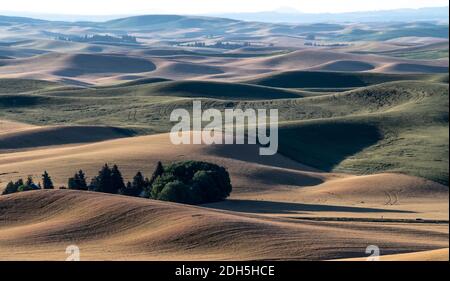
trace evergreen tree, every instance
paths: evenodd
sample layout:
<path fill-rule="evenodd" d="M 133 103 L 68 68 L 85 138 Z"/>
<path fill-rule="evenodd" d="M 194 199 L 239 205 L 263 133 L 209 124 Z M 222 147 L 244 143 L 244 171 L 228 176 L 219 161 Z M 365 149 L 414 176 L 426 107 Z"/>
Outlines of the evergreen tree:
<path fill-rule="evenodd" d="M 131 182 L 128 181 L 125 187 L 120 190 L 119 189 L 119 194 L 128 196 L 132 196 L 132 186 Z"/>
<path fill-rule="evenodd" d="M 150 190 L 152 186 L 157 177 L 161 176 L 164 172 L 164 168 L 161 162 L 162 161 L 158 161 L 157 166 L 154 171 L 151 178 L 148 182 L 148 187 Z"/>
<path fill-rule="evenodd" d="M 27 180 L 25 185 L 30 187 L 34 184 L 32 176 L 28 176 Z"/>
<path fill-rule="evenodd" d="M 145 183 L 145 179 L 143 182 L 143 178 L 142 175 L 139 171 L 135 177 L 134 176 L 133 182 L 127 182 L 126 186 L 122 189 L 121 188 L 120 194 L 128 196 L 139 197 L 142 193 L 144 191 Z"/>
<path fill-rule="evenodd" d="M 44 189 L 54 189 L 54 186 L 50 176 L 49 175 L 47 171 L 46 170 L 42 176 L 43 188 Z"/>
<path fill-rule="evenodd" d="M 79 188 L 82 190 L 86 190 L 88 189 L 87 187 L 87 183 L 86 179 L 85 174 L 81 169 L 78 173 Z"/>
<path fill-rule="evenodd" d="M 68 187 L 69 189 L 80 190 L 88 190 L 87 184 L 84 172 L 81 169 L 79 172 L 75 174 L 72 178 L 69 178 L 68 183 Z"/>
<path fill-rule="evenodd" d="M 140 171 L 134 176 L 132 184 L 132 196 L 139 196 L 146 186 L 146 182 L 141 172 Z"/>
<path fill-rule="evenodd" d="M 144 189 L 149 189 L 151 185 L 150 182 L 150 180 L 147 176 L 145 179 Z"/>
<path fill-rule="evenodd" d="M 78 190 L 77 179 L 78 175 L 76 174 L 75 173 L 74 177 L 69 178 L 68 181 L 68 189 L 74 190 Z"/>
<path fill-rule="evenodd" d="M 2 195 L 11 194 L 17 192 L 18 187 L 16 187 L 16 186 L 11 180 L 7 185 L 5 189 L 2 193 Z"/>
<path fill-rule="evenodd" d="M 96 183 L 95 190 L 99 192 L 112 193 L 112 172 L 108 165 L 106 163 L 99 172 L 99 173 L 95 180 Z"/>
<path fill-rule="evenodd" d="M 91 180 L 89 187 L 88 185 L 88 190 L 91 191 L 99 191 L 98 186 L 98 182 L 97 177 L 93 177 Z"/>
<path fill-rule="evenodd" d="M 17 180 L 14 184 L 15 189 L 17 190 L 19 187 L 24 185 L 24 183 L 23 179 L 18 179 L 20 180 Z"/>
<path fill-rule="evenodd" d="M 127 185 L 120 189 L 120 194 L 128 196 L 132 196 L 137 197 L 143 192 L 145 187 L 146 187 L 146 181 L 143 176 L 141 172 L 138 172 L 134 177 L 132 182 L 128 182 Z"/>
<path fill-rule="evenodd" d="M 112 183 L 108 190 L 105 192 L 116 194 L 120 192 L 121 189 L 122 191 L 125 187 L 124 181 L 121 173 L 117 165 L 114 165 L 111 171 L 111 181 Z"/>

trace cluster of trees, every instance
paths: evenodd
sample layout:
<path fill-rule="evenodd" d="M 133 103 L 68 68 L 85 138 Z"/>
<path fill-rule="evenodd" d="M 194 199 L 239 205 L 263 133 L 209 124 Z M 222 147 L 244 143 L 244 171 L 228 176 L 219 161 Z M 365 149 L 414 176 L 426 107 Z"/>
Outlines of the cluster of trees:
<path fill-rule="evenodd" d="M 232 187 L 229 175 L 226 169 L 217 165 L 205 162 L 191 161 L 175 163 L 158 171 L 157 176 L 152 184 L 151 194 L 151 198 L 160 200 L 191 204 L 201 204 L 221 201 L 228 197 L 232 191 Z"/>
<path fill-rule="evenodd" d="M 159 200 L 190 204 L 199 204 L 215 202 L 223 200 L 229 196 L 232 190 L 230 178 L 226 169 L 217 165 L 205 162 L 193 161 L 174 163 L 165 167 L 159 161 L 155 170 L 150 178 L 146 178 L 140 171 L 136 173 L 132 180 L 125 184 L 122 174 L 117 165 L 110 167 L 106 164 L 102 167 L 97 176 L 93 177 L 88 185 L 85 173 L 81 170 L 74 174 L 74 176 L 68 179 L 67 189 L 100 192 L 130 196 L 148 198 Z M 29 177 L 25 183 L 21 179 L 16 182 L 10 182 L 2 194 L 8 194 L 25 191 L 54 188 L 51 178 L 46 171 L 42 176 L 42 184 L 34 184 L 32 177 Z"/>
<path fill-rule="evenodd" d="M 334 43 L 326 44 L 314 42 L 305 42 L 304 45 L 307 46 L 324 47 L 336 47 L 349 46 L 349 44 L 341 43 Z"/>
<path fill-rule="evenodd" d="M 253 46 L 253 44 L 249 42 L 241 42 L 243 43 L 237 42 L 225 42 L 219 41 L 214 44 L 208 44 L 204 42 L 197 42 L 182 44 L 184 46 L 188 47 L 207 48 L 211 48 L 230 49 L 237 49 L 239 48 Z"/>
<path fill-rule="evenodd" d="M 60 35 L 55 38 L 58 40 L 76 42 L 96 42 L 117 43 L 122 43 L 137 44 L 137 38 L 133 36 L 127 35 L 123 35 L 119 37 L 112 36 L 108 35 L 87 35 L 83 36 L 67 35 Z"/>
<path fill-rule="evenodd" d="M 84 172 L 81 170 L 68 180 L 68 188 L 74 190 L 82 190 L 115 194 L 119 194 L 123 195 L 145 197 L 144 191 L 150 188 L 151 184 L 150 180 L 148 178 L 144 178 L 143 174 L 139 172 L 134 176 L 132 182 L 128 182 L 125 184 L 122 174 L 116 164 L 111 169 L 106 163 L 94 178 L 92 178 L 89 184 L 88 183 Z M 159 161 L 158 166 L 163 166 Z"/>
<path fill-rule="evenodd" d="M 15 182 L 10 181 L 7 185 L 5 189 L 2 193 L 2 195 L 4 195 L 19 192 L 36 190 L 43 189 L 54 189 L 54 186 L 51 178 L 47 172 L 48 171 L 45 171 L 42 176 L 42 186 L 41 183 L 35 184 L 32 177 L 30 175 L 25 182 L 23 179 L 20 179 Z"/>

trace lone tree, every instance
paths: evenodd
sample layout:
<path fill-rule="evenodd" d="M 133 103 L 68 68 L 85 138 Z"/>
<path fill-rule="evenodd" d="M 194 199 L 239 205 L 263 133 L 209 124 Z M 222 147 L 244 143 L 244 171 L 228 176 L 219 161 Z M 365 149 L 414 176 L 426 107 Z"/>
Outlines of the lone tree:
<path fill-rule="evenodd" d="M 43 188 L 44 189 L 54 189 L 54 186 L 50 176 L 49 175 L 47 171 L 46 170 L 42 176 Z"/>

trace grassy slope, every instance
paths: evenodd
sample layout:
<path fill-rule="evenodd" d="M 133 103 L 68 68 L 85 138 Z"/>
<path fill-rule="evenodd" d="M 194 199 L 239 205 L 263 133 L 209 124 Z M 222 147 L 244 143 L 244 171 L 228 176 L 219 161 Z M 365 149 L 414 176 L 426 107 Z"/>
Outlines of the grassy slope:
<path fill-rule="evenodd" d="M 395 28 L 381 31 L 373 30 L 369 30 L 355 29 L 350 32 L 339 34 L 334 38 L 337 39 L 347 41 L 384 41 L 397 38 L 404 37 L 426 37 L 447 38 L 449 37 L 448 32 L 449 32 L 449 28 L 447 24 L 440 25 L 429 25 L 403 26 L 399 26 Z"/>
<path fill-rule="evenodd" d="M 394 100 L 385 99 L 386 103 L 394 106 L 381 107 L 376 112 L 358 113 L 347 116 L 327 118 L 305 122 L 299 121 L 281 126 L 280 135 L 280 148 L 281 152 L 297 160 L 325 170 L 341 171 L 362 174 L 369 174 L 384 171 L 400 172 L 423 177 L 448 185 L 448 155 L 449 151 L 448 102 L 448 85 L 416 82 L 407 82 L 374 87 L 364 94 L 382 97 L 390 94 L 388 88 L 396 88 L 396 96 L 405 95 L 409 97 L 409 101 L 393 104 Z M 358 90 L 361 98 L 365 91 Z M 369 103 L 371 98 L 366 98 Z"/>
<path fill-rule="evenodd" d="M 413 52 L 409 52 L 405 53 L 401 52 L 396 52 L 386 53 L 386 55 L 389 55 L 394 57 L 398 57 L 410 59 L 429 60 L 438 59 L 449 58 L 449 49 L 444 49 L 446 50 L 421 50 Z"/>
<path fill-rule="evenodd" d="M 20 93 L 24 92 L 41 90 L 50 89 L 61 85 L 57 83 L 39 80 L 23 79 L 0 79 L 0 94 L 11 93 Z"/>
<path fill-rule="evenodd" d="M 51 92 L 51 95 L 60 96 L 69 96 L 108 97 L 129 95 L 130 96 L 154 96 L 177 97 L 183 97 L 194 98 L 198 97 L 219 99 L 228 100 L 256 100 L 297 98 L 316 95 L 312 93 L 302 91 L 286 89 L 281 89 L 263 86 L 234 83 L 198 81 L 163 81 L 156 79 L 148 80 L 137 80 L 134 84 L 129 82 L 122 84 L 105 87 L 92 88 L 83 90 L 75 89 L 74 91 L 58 90 Z"/>
<path fill-rule="evenodd" d="M 380 84 L 340 93 L 324 93 L 318 96 L 302 98 L 276 99 L 259 101 L 245 100 L 232 100 L 238 94 L 248 94 L 247 98 L 260 95 L 267 97 L 298 92 L 272 88 L 261 88 L 238 84 L 186 82 L 167 82 L 109 88 L 47 91 L 38 94 L 0 95 L 0 118 L 21 121 L 39 125 L 52 124 L 70 124 L 105 125 L 130 128 L 142 133 L 166 132 L 173 126 L 169 121 L 170 112 L 175 108 L 191 108 L 192 100 L 188 96 L 206 96 L 213 91 L 219 94 L 209 95 L 215 99 L 203 99 L 203 108 L 212 107 L 222 109 L 231 106 L 242 108 L 278 108 L 281 122 L 280 139 L 280 151 L 297 161 L 330 171 L 342 171 L 365 174 L 387 171 L 402 172 L 428 178 L 448 185 L 448 84 L 419 81 L 405 81 Z M 216 99 L 227 94 L 227 90 L 232 93 L 225 100 Z M 249 89 L 255 92 L 238 91 L 235 89 Z M 426 76 L 428 80 L 436 76 Z"/>

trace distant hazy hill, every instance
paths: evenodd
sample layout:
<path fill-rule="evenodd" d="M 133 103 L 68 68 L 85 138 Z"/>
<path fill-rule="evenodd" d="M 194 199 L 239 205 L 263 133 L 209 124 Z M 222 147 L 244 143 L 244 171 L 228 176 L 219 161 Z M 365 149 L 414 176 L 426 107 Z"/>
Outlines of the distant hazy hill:
<path fill-rule="evenodd" d="M 235 20 L 220 18 L 203 17 L 191 16 L 169 15 L 144 15 L 140 16 L 136 16 L 118 19 L 113 20 L 105 22 L 101 25 L 108 27 L 115 28 L 133 28 L 152 27 L 162 25 L 167 28 L 169 27 L 180 28 L 187 28 L 212 27 L 214 24 L 218 27 L 225 24 L 227 24 L 238 22 Z"/>
<path fill-rule="evenodd" d="M 0 16 L 0 26 L 20 26 L 24 28 L 41 29 L 40 33 L 48 34 L 48 28 L 61 29 L 60 33 L 51 33 L 53 37 L 69 38 L 73 36 L 80 36 L 80 33 L 65 34 L 68 26 L 90 28 L 99 32 L 122 34 L 124 32 L 135 32 L 156 33 L 160 36 L 171 34 L 168 38 L 197 39 L 204 36 L 209 37 L 213 35 L 216 40 L 260 41 L 262 35 L 293 36 L 298 37 L 319 36 L 323 39 L 342 41 L 383 41 L 403 37 L 425 37 L 448 38 L 448 23 L 419 21 L 426 19 L 432 19 L 436 20 L 445 18 L 448 22 L 448 11 L 444 9 L 431 9 L 390 11 L 369 13 L 356 13 L 327 15 L 321 14 L 314 15 L 310 14 L 281 14 L 277 13 L 259 14 L 252 14 L 256 17 L 247 17 L 243 14 L 236 14 L 246 19 L 266 21 L 267 22 L 252 22 L 219 17 L 168 15 L 146 15 L 127 17 L 101 22 L 78 21 L 80 22 L 51 21 L 22 17 Z M 348 28 L 348 24 L 330 23 L 330 21 L 343 21 L 354 22 L 373 21 L 363 28 L 356 27 Z M 296 24 L 288 23 L 269 23 L 275 21 L 277 17 L 286 21 L 310 21 L 316 23 L 300 23 Z M 1 56 L 10 56 L 5 53 Z M 232 17 L 234 15 L 222 15 Z M 173 33 L 174 29 L 179 32 Z"/>
<path fill-rule="evenodd" d="M 342 13 L 303 13 L 299 12 L 294 9 L 286 8 L 273 11 L 250 13 L 235 13 L 211 14 L 210 16 L 237 20 L 267 22 L 278 23 L 306 23 L 329 22 L 356 22 L 413 21 L 449 21 L 449 14 L 448 7 L 429 7 L 431 8 L 409 9 L 404 9 L 373 11 Z M 151 18 L 146 16 L 130 15 L 118 15 L 96 16 L 70 15 L 47 14 L 33 13 L 17 13 L 4 11 L 0 11 L 1 14 L 9 17 L 0 16 L 0 25 L 4 20 L 8 22 L 12 21 L 29 23 L 29 21 L 23 17 L 59 21 L 82 21 L 103 22 L 109 20 L 109 23 L 115 27 L 126 25 L 129 26 L 144 25 L 177 21 L 183 18 L 182 16 L 166 15 L 158 15 Z M 208 19 L 206 17 L 201 17 L 191 16 L 190 20 L 200 21 Z M 127 17 L 127 21 L 123 20 Z"/>
<path fill-rule="evenodd" d="M 443 21 L 448 22 L 449 18 L 449 14 L 448 7 L 434 7 L 432 8 L 410 9 L 403 9 L 379 11 L 340 13 L 320 13 L 316 14 L 295 12 L 290 12 L 274 11 L 254 13 L 231 13 L 214 15 L 217 16 L 224 17 L 233 19 L 251 21 L 276 22 L 302 23 L 323 22 L 371 22 L 394 21 Z"/>
<path fill-rule="evenodd" d="M 23 23 L 30 24 L 34 24 L 47 22 L 44 20 L 37 19 L 25 17 L 7 16 L 0 15 L 0 25 L 20 24 L 25 24 Z"/>

